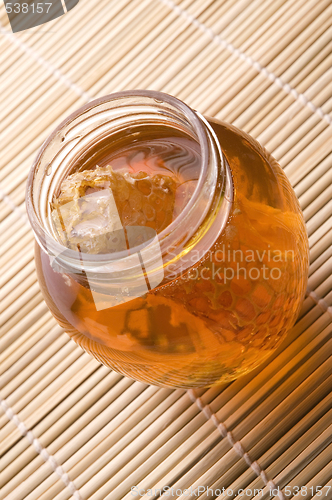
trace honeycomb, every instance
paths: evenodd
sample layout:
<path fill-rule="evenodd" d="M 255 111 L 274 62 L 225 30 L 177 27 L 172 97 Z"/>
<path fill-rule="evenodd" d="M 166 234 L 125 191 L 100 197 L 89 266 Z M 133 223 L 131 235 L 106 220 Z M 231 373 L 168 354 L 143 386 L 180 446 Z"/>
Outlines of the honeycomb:
<path fill-rule="evenodd" d="M 149 176 L 146 172 L 141 171 L 134 173 L 115 171 L 109 165 L 105 167 L 97 167 L 93 170 L 88 170 L 73 173 L 62 182 L 59 195 L 53 199 L 51 207 L 54 224 L 62 243 L 72 249 L 95 254 L 125 249 L 125 242 L 121 235 L 123 226 L 147 226 L 159 233 L 173 221 L 177 184 L 175 179 L 167 175 L 158 174 Z"/>

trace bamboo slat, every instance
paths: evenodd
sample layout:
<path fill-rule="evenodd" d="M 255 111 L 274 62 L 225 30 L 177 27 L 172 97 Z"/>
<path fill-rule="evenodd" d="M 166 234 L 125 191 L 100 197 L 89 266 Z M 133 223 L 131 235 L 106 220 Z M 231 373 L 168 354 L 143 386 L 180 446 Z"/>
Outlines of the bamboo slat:
<path fill-rule="evenodd" d="M 130 486 L 159 489 L 167 485 L 182 489 L 203 486 L 232 490 L 227 498 L 235 498 L 239 489 L 252 490 L 245 498 L 269 499 L 271 485 L 280 488 L 279 499 L 289 498 L 286 488 L 302 487 L 308 490 L 301 498 L 327 498 L 332 495 L 331 400 L 332 308 L 332 159 L 331 92 L 332 6 L 327 0 L 101 0 L 95 4 L 82 0 L 73 10 L 47 24 L 12 35 L 3 3 L 0 7 L 1 126 L 0 190 L 1 272 L 0 281 L 2 289 L 0 345 L 0 416 L 2 447 L 0 499 L 8 500 L 130 500 Z M 224 119 L 250 133 L 277 158 L 290 180 L 302 206 L 309 238 L 310 262 L 308 289 L 298 320 L 281 346 L 259 369 L 225 386 L 191 392 L 158 388 L 130 380 L 102 366 L 74 344 L 55 322 L 42 299 L 35 273 L 33 254 L 34 237 L 28 225 L 24 203 L 26 179 L 31 164 L 44 139 L 64 117 L 92 98 L 130 88 L 153 89 L 171 93 L 202 113 Z M 217 493 L 213 497 L 204 491 L 194 498 L 226 498 Z M 145 495 L 139 498 L 167 498 L 166 494 Z M 223 424 L 230 434 L 222 437 Z M 188 497 L 181 493 L 175 496 L 182 500 Z M 319 494 L 319 485 L 328 496 Z"/>

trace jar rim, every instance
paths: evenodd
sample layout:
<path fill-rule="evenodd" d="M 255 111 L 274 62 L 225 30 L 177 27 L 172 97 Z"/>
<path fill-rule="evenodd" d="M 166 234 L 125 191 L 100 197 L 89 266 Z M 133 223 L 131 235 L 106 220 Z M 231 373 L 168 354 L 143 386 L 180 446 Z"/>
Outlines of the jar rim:
<path fill-rule="evenodd" d="M 184 115 L 192 127 L 197 137 L 197 141 L 200 148 L 201 166 L 199 178 L 192 196 L 187 204 L 176 218 L 164 229 L 158 235 L 159 242 L 168 242 L 168 248 L 172 248 L 171 236 L 175 230 L 179 234 L 179 226 L 184 227 L 189 214 L 200 199 L 209 168 L 211 149 L 211 145 L 209 142 L 208 132 L 206 127 L 207 123 L 203 117 L 183 102 L 175 97 L 162 92 L 149 90 L 127 90 L 120 92 L 106 95 L 93 100 L 80 107 L 63 120 L 53 131 L 44 142 L 34 161 L 28 177 L 26 196 L 27 210 L 29 220 L 39 243 L 41 240 L 52 239 L 52 246 L 57 248 L 56 254 L 61 254 L 65 249 L 68 254 L 68 248 L 64 246 L 50 234 L 49 234 L 38 216 L 33 200 L 33 193 L 34 177 L 44 153 L 58 134 L 67 126 L 76 119 L 83 115 L 88 111 L 105 103 L 117 100 L 124 100 L 130 98 L 146 98 L 154 100 L 156 105 L 161 104 L 168 104 Z M 217 172 L 212 175 L 215 184 L 217 179 Z M 79 253 L 73 250 L 72 258 Z"/>

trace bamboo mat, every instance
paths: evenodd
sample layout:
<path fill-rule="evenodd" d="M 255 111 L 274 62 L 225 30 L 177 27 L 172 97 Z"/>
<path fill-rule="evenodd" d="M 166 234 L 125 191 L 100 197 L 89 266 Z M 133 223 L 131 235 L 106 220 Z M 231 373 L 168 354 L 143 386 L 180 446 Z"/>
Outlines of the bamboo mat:
<path fill-rule="evenodd" d="M 1 221 L 2 255 L 1 403 L 0 410 L 2 452 L 1 499 L 51 500 L 80 499 L 103 500 L 171 498 L 170 491 L 151 496 L 147 490 L 173 486 L 173 498 L 234 498 L 243 488 L 243 499 L 292 498 L 300 488 L 299 498 L 332 499 L 332 186 L 332 91 L 331 87 L 332 7 L 329 0 L 81 0 L 73 10 L 49 23 L 12 35 L 3 3 L 0 7 L 1 127 Z M 279 161 L 293 185 L 305 215 L 310 245 L 311 264 L 307 295 L 299 319 L 281 348 L 259 369 L 227 386 L 193 391 L 160 389 L 127 379 L 100 365 L 71 341 L 54 320 L 42 300 L 36 279 L 33 257 L 33 235 L 27 223 L 24 201 L 27 173 L 42 142 L 61 120 L 91 98 L 126 89 L 155 89 L 175 95 L 200 112 L 231 122 L 257 138 Z M 142 490 L 134 496 L 130 490 L 134 485 Z"/>

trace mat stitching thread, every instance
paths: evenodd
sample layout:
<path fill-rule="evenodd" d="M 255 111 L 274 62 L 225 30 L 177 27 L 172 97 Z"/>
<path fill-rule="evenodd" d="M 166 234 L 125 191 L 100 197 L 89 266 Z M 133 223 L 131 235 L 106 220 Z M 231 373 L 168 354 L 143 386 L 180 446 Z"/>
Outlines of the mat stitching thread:
<path fill-rule="evenodd" d="M 64 11 L 64 13 L 67 13 L 68 12 L 67 9 L 65 2 L 65 0 L 61 0 Z"/>
<path fill-rule="evenodd" d="M 328 306 L 324 299 L 320 298 L 316 293 L 316 292 L 307 287 L 306 293 L 307 297 L 309 297 L 325 312 L 327 312 L 332 318 L 332 306 Z"/>
<path fill-rule="evenodd" d="M 207 420 L 211 420 L 223 438 L 227 438 L 227 439 L 231 446 L 240 457 L 244 459 L 246 463 L 254 472 L 257 476 L 261 478 L 265 485 L 271 490 L 277 490 L 280 500 L 286 500 L 282 491 L 277 488 L 273 480 L 268 480 L 266 473 L 261 467 L 257 461 L 252 461 L 249 454 L 245 451 L 241 442 L 235 440 L 231 432 L 228 431 L 224 423 L 218 420 L 217 416 L 211 411 L 209 404 L 204 404 L 199 396 L 198 398 L 192 388 L 186 391 L 191 401 L 196 404 L 199 409 L 205 416 Z"/>
<path fill-rule="evenodd" d="M 28 221 L 28 219 L 26 215 L 12 200 L 1 188 L 0 186 L 0 199 L 2 199 L 9 207 L 12 211 L 12 212 L 17 213 L 19 217 L 23 219 L 25 223 L 29 224 Z"/>
<path fill-rule="evenodd" d="M 256 70 L 282 89 L 305 107 L 307 107 L 330 125 L 332 125 L 332 119 L 330 115 L 324 112 L 322 108 L 314 105 L 304 94 L 300 93 L 279 77 L 244 52 L 237 48 L 232 44 L 199 21 L 197 18 L 184 9 L 175 4 L 172 0 L 159 0 L 165 5 L 172 9 L 175 13 L 182 17 L 186 18 L 189 23 L 197 27 L 206 34 L 219 45 L 249 64 Z"/>
<path fill-rule="evenodd" d="M 0 404 L 6 415 L 9 420 L 15 424 L 19 431 L 22 436 L 27 438 L 29 442 L 35 449 L 37 453 L 41 455 L 45 462 L 48 462 L 53 470 L 59 477 L 68 488 L 72 496 L 77 500 L 83 500 L 73 481 L 70 480 L 69 476 L 57 462 L 53 455 L 49 454 L 47 450 L 43 447 L 38 439 L 33 435 L 32 431 L 25 426 L 24 422 L 20 420 L 7 403 L 5 399 L 0 398 Z"/>
<path fill-rule="evenodd" d="M 0 21 L 0 32 L 9 37 L 11 42 L 31 57 L 42 66 L 48 70 L 53 76 L 63 83 L 77 94 L 89 102 L 92 98 L 85 90 L 75 83 L 51 63 L 40 55 L 26 44 L 19 39 L 15 37 L 12 33 L 4 28 Z"/>

